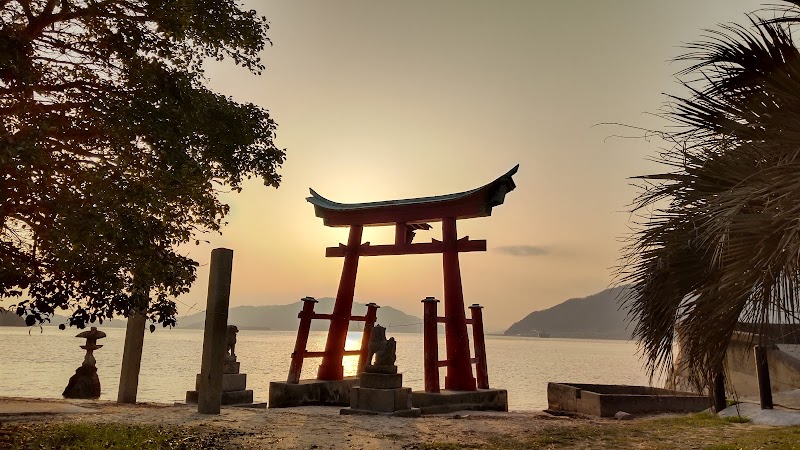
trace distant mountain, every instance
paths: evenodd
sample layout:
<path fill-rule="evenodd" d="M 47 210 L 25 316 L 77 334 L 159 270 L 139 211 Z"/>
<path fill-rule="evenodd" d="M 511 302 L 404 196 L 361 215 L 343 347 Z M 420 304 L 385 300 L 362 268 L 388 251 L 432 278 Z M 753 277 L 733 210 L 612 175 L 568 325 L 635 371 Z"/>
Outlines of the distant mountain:
<path fill-rule="evenodd" d="M 541 333 L 549 334 L 549 337 L 610 339 L 630 339 L 634 324 L 628 325 L 625 312 L 620 310 L 617 299 L 628 286 L 604 290 L 599 293 L 583 298 L 574 298 L 547 309 L 533 312 L 506 330 L 505 335 L 537 336 Z"/>
<path fill-rule="evenodd" d="M 10 326 L 25 327 L 26 325 L 25 320 L 11 311 L 0 311 L 0 326 Z"/>
<path fill-rule="evenodd" d="M 240 329 L 256 329 L 296 331 L 299 323 L 298 314 L 302 309 L 302 300 L 297 302 L 285 305 L 243 306 L 234 307 L 229 310 L 228 323 L 235 325 Z M 388 328 L 389 333 L 404 332 L 413 332 L 418 333 L 422 331 L 421 319 L 391 307 L 383 306 L 377 310 L 377 323 Z M 179 318 L 178 323 L 178 328 L 203 328 L 206 314 L 202 312 Z M 315 313 L 328 314 L 333 312 L 334 298 L 319 298 L 315 308 Z M 327 331 L 329 324 L 328 320 L 312 320 L 311 331 Z M 353 315 L 365 315 L 367 309 L 366 305 L 361 303 L 354 303 L 352 310 Z M 349 330 L 356 331 L 362 329 L 364 322 L 351 322 Z"/>
<path fill-rule="evenodd" d="M 295 331 L 299 323 L 298 314 L 302 309 L 302 301 L 297 302 L 286 305 L 245 306 L 232 307 L 229 311 L 228 323 L 235 325 L 240 329 L 280 330 Z M 379 308 L 377 314 L 377 323 L 388 328 L 389 333 L 405 332 L 422 333 L 421 319 L 391 307 L 385 306 Z M 184 328 L 203 329 L 205 320 L 205 313 L 201 312 L 178 318 L 178 328 Z M 0 313 L 0 326 L 26 326 L 24 320 L 12 312 Z M 332 313 L 335 298 L 320 298 L 315 306 L 315 313 L 328 314 Z M 124 328 L 127 323 L 125 318 L 119 317 L 112 320 L 106 320 L 101 324 L 86 324 L 90 326 Z M 55 314 L 50 317 L 51 322 L 45 322 L 44 326 L 57 326 L 61 324 L 68 324 L 68 318 Z M 312 320 L 311 331 L 327 331 L 329 322 L 325 320 Z M 354 315 L 365 315 L 367 309 L 365 304 L 354 302 L 352 310 Z M 362 329 L 364 322 L 351 322 L 350 331 L 357 331 Z"/>
<path fill-rule="evenodd" d="M 13 311 L 5 311 L 7 312 L 0 311 L 0 326 L 27 326 L 24 317 L 17 316 Z M 46 321 L 41 325 L 46 326 L 57 326 L 61 324 L 68 324 L 68 320 L 66 317 L 54 314 L 49 317 L 50 321 Z"/>

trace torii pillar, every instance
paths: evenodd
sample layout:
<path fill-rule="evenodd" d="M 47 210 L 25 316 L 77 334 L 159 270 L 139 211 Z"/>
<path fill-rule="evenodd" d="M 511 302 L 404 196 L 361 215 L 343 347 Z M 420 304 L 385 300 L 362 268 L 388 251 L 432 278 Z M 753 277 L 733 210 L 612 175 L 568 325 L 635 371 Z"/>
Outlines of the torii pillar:
<path fill-rule="evenodd" d="M 342 363 L 354 296 L 355 287 L 359 256 L 359 249 L 361 242 L 363 226 L 359 225 L 352 225 L 349 232 L 348 244 L 345 250 L 343 267 L 328 333 L 323 359 L 318 371 L 317 380 L 343 380 L 343 367 Z"/>
<path fill-rule="evenodd" d="M 447 373 L 445 379 L 445 389 L 469 391 L 476 390 L 476 381 L 472 374 L 469 340 L 466 320 L 458 252 L 458 240 L 455 218 L 445 218 L 442 223 L 444 248 L 443 257 L 445 324 L 445 331 L 447 362 Z"/>

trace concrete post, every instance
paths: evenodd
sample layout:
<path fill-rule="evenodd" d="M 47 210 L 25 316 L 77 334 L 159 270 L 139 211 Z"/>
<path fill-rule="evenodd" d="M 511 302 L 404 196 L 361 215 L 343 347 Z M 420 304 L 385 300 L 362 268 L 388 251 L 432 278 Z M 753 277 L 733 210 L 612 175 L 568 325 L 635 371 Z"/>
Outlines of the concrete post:
<path fill-rule="evenodd" d="M 226 351 L 227 323 L 230 295 L 233 251 L 225 248 L 212 249 L 210 268 L 201 369 L 198 397 L 198 412 L 202 414 L 219 414 L 221 406 L 223 368 Z"/>
<path fill-rule="evenodd" d="M 725 377 L 723 372 L 719 371 L 715 376 L 713 382 L 713 389 L 712 393 L 713 397 L 715 411 L 718 413 L 727 407 L 725 385 Z"/>
<path fill-rule="evenodd" d="M 145 313 L 134 311 L 128 318 L 125 337 L 117 401 L 120 403 L 128 403 L 135 404 L 137 399 L 138 385 L 143 346 L 143 341 L 145 332 L 146 318 Z"/>
<path fill-rule="evenodd" d="M 754 348 L 754 352 L 757 378 L 759 389 L 760 403 L 761 409 L 773 409 L 773 401 L 771 389 L 771 385 L 767 355 L 767 350 L 764 346 L 756 345 Z"/>

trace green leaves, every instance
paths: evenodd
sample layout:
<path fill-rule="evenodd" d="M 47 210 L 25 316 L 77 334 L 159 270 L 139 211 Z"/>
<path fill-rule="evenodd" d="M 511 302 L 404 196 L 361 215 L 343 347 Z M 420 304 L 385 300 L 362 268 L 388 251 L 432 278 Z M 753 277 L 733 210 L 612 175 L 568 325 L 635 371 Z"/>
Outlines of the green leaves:
<path fill-rule="evenodd" d="M 29 297 L 18 303 L 23 314 L 42 322 L 56 307 L 73 310 L 70 324 L 78 326 L 128 313 L 143 302 L 134 292 L 150 292 L 144 302 L 149 320 L 166 325 L 175 324 L 174 296 L 187 292 L 196 275 L 197 262 L 176 253 L 175 246 L 192 241 L 197 232 L 218 231 L 229 208 L 219 200 L 215 185 L 238 189 L 243 176 L 259 176 L 267 186 L 278 187 L 284 154 L 273 142 L 276 125 L 266 110 L 253 104 L 240 104 L 205 88 L 201 62 L 208 57 L 228 57 L 254 73 L 262 69 L 258 54 L 267 41 L 267 21 L 252 11 L 241 11 L 234 1 L 148 0 L 54 2 L 51 13 L 44 12 L 48 2 L 33 1 L 28 13 L 21 2 L 5 2 L 0 9 L 0 118 L 0 195 L 4 195 L 0 208 L 0 297 Z"/>

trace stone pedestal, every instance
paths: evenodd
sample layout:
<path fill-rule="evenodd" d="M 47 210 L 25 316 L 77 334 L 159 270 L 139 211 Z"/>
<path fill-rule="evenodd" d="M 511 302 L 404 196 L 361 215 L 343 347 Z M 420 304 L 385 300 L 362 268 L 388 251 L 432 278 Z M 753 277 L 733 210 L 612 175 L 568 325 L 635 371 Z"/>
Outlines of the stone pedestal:
<path fill-rule="evenodd" d="M 297 383 L 279 382 L 270 382 L 268 408 L 281 408 L 314 405 L 333 406 L 345 406 L 350 404 L 350 389 L 359 383 L 358 377 L 345 377 L 341 380 L 315 380 L 311 379 L 301 380 Z"/>
<path fill-rule="evenodd" d="M 222 390 L 221 405 L 253 404 L 253 390 L 246 389 L 246 374 L 240 373 L 240 363 L 236 361 L 236 358 L 228 355 L 223 367 Z M 198 395 L 201 379 L 201 374 L 197 374 L 196 381 L 196 390 L 186 392 L 186 403 L 198 403 Z"/>
<path fill-rule="evenodd" d="M 82 365 L 76 370 L 74 375 L 70 378 L 67 386 L 61 395 L 65 398 L 74 399 L 95 399 L 100 397 L 101 393 L 101 386 L 97 372 L 97 368 L 93 365 Z"/>
<path fill-rule="evenodd" d="M 423 414 L 439 414 L 464 410 L 497 411 L 508 412 L 507 390 L 503 389 L 478 389 L 474 391 L 458 391 L 442 390 L 437 393 L 430 393 L 422 391 L 413 392 L 412 397 L 412 403 L 414 407 L 420 408 Z"/>
<path fill-rule="evenodd" d="M 353 414 L 378 415 L 413 417 L 421 416 L 421 409 L 412 407 L 411 388 L 402 388 L 402 373 L 379 373 L 361 372 L 360 377 L 360 385 L 350 389 L 350 408 L 344 408 L 339 412 L 344 415 Z"/>

